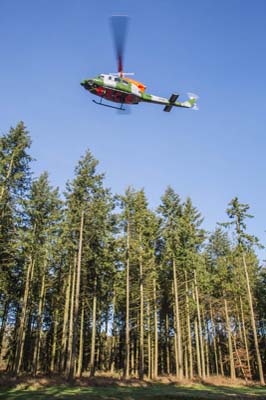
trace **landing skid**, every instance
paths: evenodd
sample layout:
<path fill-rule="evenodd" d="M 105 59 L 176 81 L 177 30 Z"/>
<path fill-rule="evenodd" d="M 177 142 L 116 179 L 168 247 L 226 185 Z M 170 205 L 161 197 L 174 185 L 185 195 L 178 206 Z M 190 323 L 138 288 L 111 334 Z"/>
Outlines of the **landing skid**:
<path fill-rule="evenodd" d="M 123 106 L 124 103 L 121 103 L 120 107 L 116 107 L 108 104 L 106 104 L 102 102 L 102 98 L 100 102 L 97 102 L 97 101 L 93 99 L 92 101 L 96 104 L 107 107 L 119 110 L 126 111 L 126 110 Z"/>

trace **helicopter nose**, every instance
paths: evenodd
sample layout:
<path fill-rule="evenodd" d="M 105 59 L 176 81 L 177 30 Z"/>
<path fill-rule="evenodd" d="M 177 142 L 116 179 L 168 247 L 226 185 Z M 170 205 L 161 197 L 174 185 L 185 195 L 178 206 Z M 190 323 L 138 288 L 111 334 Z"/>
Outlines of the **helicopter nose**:
<path fill-rule="evenodd" d="M 86 80 L 88 79 L 84 80 L 84 81 L 80 83 L 82 87 L 83 85 L 84 89 L 91 90 L 91 89 L 93 86 L 93 80 L 91 79 Z"/>
<path fill-rule="evenodd" d="M 84 80 L 84 81 L 80 83 L 80 85 L 86 88 L 91 88 L 93 84 L 93 80 L 89 79 L 90 80 Z"/>

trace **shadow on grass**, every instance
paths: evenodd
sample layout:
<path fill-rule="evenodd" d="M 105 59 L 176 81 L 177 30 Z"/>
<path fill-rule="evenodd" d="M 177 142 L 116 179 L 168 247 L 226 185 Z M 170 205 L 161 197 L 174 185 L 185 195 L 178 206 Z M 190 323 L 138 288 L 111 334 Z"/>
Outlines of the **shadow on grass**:
<path fill-rule="evenodd" d="M 4 389 L 0 390 L 0 400 L 60 400 L 64 399 L 90 400 L 173 400 L 232 400 L 261 400 L 266 399 L 266 389 L 261 387 L 235 387 L 202 385 L 204 384 L 189 386 L 178 386 L 162 384 L 154 384 L 148 387 L 131 387 L 127 386 L 121 387 L 116 386 L 98 387 L 93 386 L 81 387 L 67 385 L 40 387 L 28 387 L 27 389 L 19 387 Z"/>

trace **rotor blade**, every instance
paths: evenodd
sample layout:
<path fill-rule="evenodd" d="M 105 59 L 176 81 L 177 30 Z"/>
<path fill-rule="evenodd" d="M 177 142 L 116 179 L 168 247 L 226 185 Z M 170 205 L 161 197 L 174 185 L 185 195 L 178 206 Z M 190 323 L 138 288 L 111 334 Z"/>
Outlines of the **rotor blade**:
<path fill-rule="evenodd" d="M 133 76 L 136 74 L 133 72 L 123 72 L 123 76 Z M 118 76 L 121 75 L 117 72 L 109 72 L 110 75 Z"/>
<path fill-rule="evenodd" d="M 113 34 L 115 48 L 118 65 L 118 70 L 119 74 L 123 74 L 123 59 L 125 42 L 127 33 L 127 29 L 129 18 L 126 16 L 112 16 L 110 19 L 112 32 Z"/>

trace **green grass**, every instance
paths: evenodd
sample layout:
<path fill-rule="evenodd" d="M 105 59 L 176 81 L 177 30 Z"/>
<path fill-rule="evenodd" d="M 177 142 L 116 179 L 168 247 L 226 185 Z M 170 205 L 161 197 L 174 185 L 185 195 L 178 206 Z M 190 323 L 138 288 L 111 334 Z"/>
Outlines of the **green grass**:
<path fill-rule="evenodd" d="M 100 387 L 78 387 L 65 385 L 57 386 L 37 387 L 31 386 L 22 388 L 21 385 L 14 388 L 0 389 L 0 400 L 54 400 L 58 399 L 97 400 L 165 400 L 196 400 L 226 400 L 233 399 L 237 400 L 258 399 L 266 399 L 266 389 L 261 387 L 239 387 L 196 385 L 187 386 L 158 384 L 155 384 L 149 387 L 121 387 L 116 386 Z"/>

